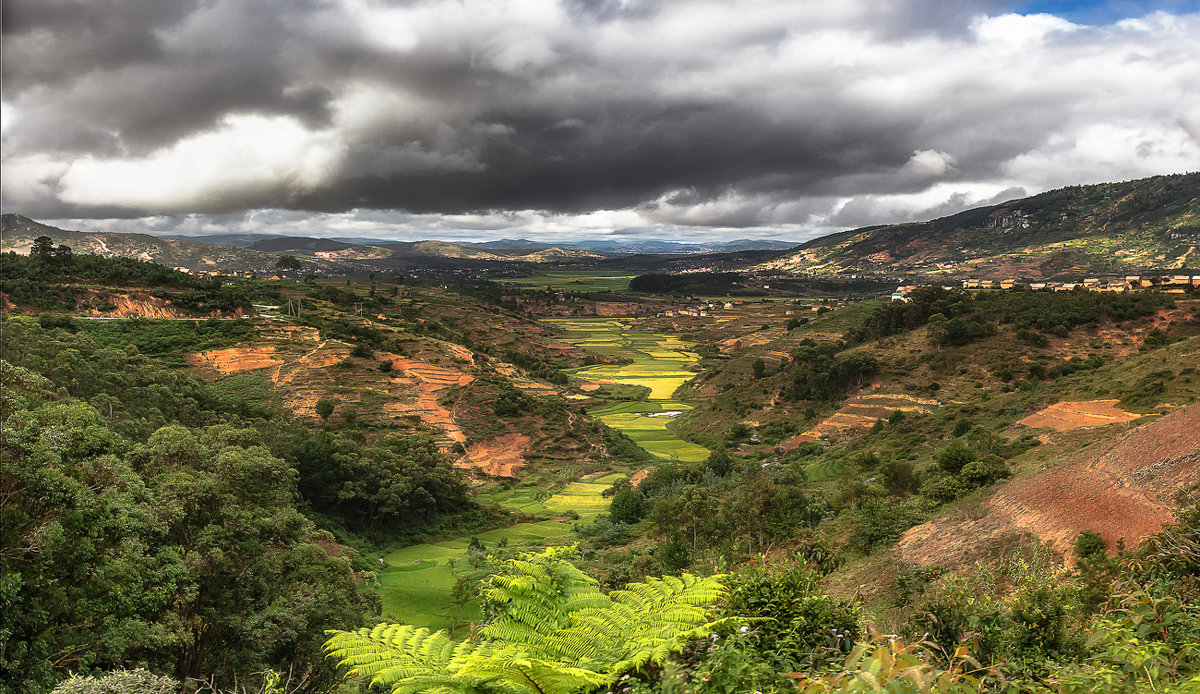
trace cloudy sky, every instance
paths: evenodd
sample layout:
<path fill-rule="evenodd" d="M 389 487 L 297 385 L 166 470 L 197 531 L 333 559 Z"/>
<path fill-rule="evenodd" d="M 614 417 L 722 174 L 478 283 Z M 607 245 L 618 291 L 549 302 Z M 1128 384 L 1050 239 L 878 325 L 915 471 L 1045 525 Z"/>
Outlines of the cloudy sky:
<path fill-rule="evenodd" d="M 800 240 L 846 228 L 932 217 L 1066 185 L 1200 169 L 1200 1 L 1082 2 L 978 0 L 378 0 L 3 0 L 1 199 L 3 209 L 69 228 L 193 234 L 235 232 L 448 239 L 644 237 L 699 240 L 754 237 Z"/>

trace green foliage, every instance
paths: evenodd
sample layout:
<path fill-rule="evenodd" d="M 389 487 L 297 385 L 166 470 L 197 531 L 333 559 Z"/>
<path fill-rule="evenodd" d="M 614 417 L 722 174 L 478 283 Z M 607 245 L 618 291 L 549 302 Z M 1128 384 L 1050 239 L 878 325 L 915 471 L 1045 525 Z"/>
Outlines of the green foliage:
<path fill-rule="evenodd" d="M 274 266 L 276 269 L 291 270 L 299 270 L 303 269 L 303 264 L 296 256 L 285 254 L 280 256 Z"/>
<path fill-rule="evenodd" d="M 647 503 L 640 491 L 630 487 L 625 487 L 615 494 L 610 506 L 609 515 L 614 522 L 630 524 L 639 522 L 644 516 L 647 510 Z"/>
<path fill-rule="evenodd" d="M 863 501 L 854 513 L 854 529 L 848 543 L 851 548 L 866 553 L 895 541 L 907 529 L 925 520 L 925 514 L 911 501 L 897 501 L 893 499 L 870 498 Z"/>
<path fill-rule="evenodd" d="M 1162 593 L 1161 586 L 1139 586 L 1117 597 L 1112 608 L 1091 625 L 1086 645 L 1092 654 L 1082 663 L 1063 668 L 1054 678 L 1059 690 L 1068 694 L 1102 692 L 1195 691 L 1200 678 L 1200 608 L 1183 604 L 1177 596 Z M 1169 689 L 1177 684 L 1179 690 Z"/>
<path fill-rule="evenodd" d="M 1103 539 L 1101 535 L 1093 531 L 1084 531 L 1079 534 L 1074 545 L 1074 549 L 1077 559 L 1081 561 L 1088 561 L 1105 554 L 1107 550 Z"/>
<path fill-rule="evenodd" d="M 965 445 L 957 441 L 935 452 L 934 461 L 941 470 L 953 475 L 960 473 L 967 464 L 977 460 L 977 453 Z"/>
<path fill-rule="evenodd" d="M 480 632 L 479 642 L 453 642 L 444 631 L 385 624 L 352 632 L 334 631 L 326 646 L 327 653 L 353 674 L 398 693 L 431 690 L 452 692 L 502 691 L 538 694 L 568 693 L 613 683 L 621 675 L 653 663 L 662 664 L 670 654 L 680 651 L 689 639 L 707 634 L 719 623 L 710 619 L 710 611 L 726 594 L 719 577 L 701 578 L 686 574 L 627 585 L 627 589 L 604 594 L 595 581 L 571 564 L 572 549 L 561 548 L 524 554 L 506 563 L 503 571 L 486 579 L 484 595 L 492 619 Z"/>
<path fill-rule="evenodd" d="M 315 411 L 323 420 L 327 421 L 329 417 L 333 414 L 336 404 L 334 400 L 327 398 L 321 398 L 316 401 L 315 406 Z"/>
<path fill-rule="evenodd" d="M 832 599 L 820 590 L 820 576 L 803 563 L 781 564 L 760 562 L 745 566 L 730 574 L 728 582 L 730 592 L 728 613 L 744 621 L 750 628 L 742 630 L 747 646 L 754 649 L 760 658 L 776 670 L 784 672 L 816 669 L 842 659 L 859 637 L 859 609 L 856 603 Z"/>
<path fill-rule="evenodd" d="M 1106 319 L 1121 322 L 1153 314 L 1157 309 L 1173 304 L 1171 297 L 1149 292 L 1128 293 L 1086 292 L 1038 292 L 1021 290 L 970 292 L 957 289 L 946 290 L 936 287 L 919 287 L 908 295 L 910 303 L 893 302 L 881 305 L 857 327 L 846 334 L 849 343 L 863 342 L 905 332 L 929 324 L 931 341 L 938 345 L 964 345 L 982 337 L 996 334 L 996 324 L 1014 325 L 1018 330 L 1018 337 L 1037 346 L 1045 346 L 1046 338 L 1032 329 L 1064 336 L 1070 328 Z"/>
<path fill-rule="evenodd" d="M 5 681 L 23 681 L 33 692 L 47 689 L 68 670 L 109 669 L 134 660 L 179 677 L 213 677 L 225 683 L 274 666 L 309 673 L 314 682 L 327 677 L 316 637 L 322 629 L 356 622 L 365 611 L 346 559 L 334 559 L 311 542 L 317 530 L 293 506 L 295 472 L 263 448 L 257 431 L 220 424 L 196 431 L 175 424 L 160 429 L 144 444 L 133 443 L 111 430 L 96 409 L 78 402 L 40 401 L 36 394 L 5 415 L 2 428 L 5 464 L 0 479 L 6 498 L 2 511 L 3 552 L 0 557 L 5 618 L 0 634 L 0 673 Z M 6 387 L 20 383 L 14 373 Z"/>
<path fill-rule="evenodd" d="M 766 363 L 760 358 L 754 361 L 752 365 L 753 374 L 756 379 L 762 379 L 766 374 Z"/>
<path fill-rule="evenodd" d="M 843 671 L 828 675 L 803 677 L 798 683 L 801 694 L 845 693 L 932 694 L 972 694 L 985 690 L 985 681 L 977 662 L 968 655 L 965 648 L 956 650 L 948 667 L 944 668 L 937 665 L 934 655 L 926 648 L 897 641 L 877 641 L 863 643 L 856 647 L 844 661 Z"/>
<path fill-rule="evenodd" d="M 858 352 L 844 356 L 832 357 L 810 348 L 797 348 L 793 355 L 793 363 L 798 370 L 787 393 L 792 400 L 836 400 L 842 398 L 850 388 L 858 387 L 868 377 L 878 372 L 879 366 L 877 359 L 870 354 Z"/>
<path fill-rule="evenodd" d="M 180 683 L 169 677 L 156 675 L 144 669 L 120 670 L 97 676 L 88 676 L 74 675 L 55 687 L 52 694 L 174 694 L 180 690 Z"/>

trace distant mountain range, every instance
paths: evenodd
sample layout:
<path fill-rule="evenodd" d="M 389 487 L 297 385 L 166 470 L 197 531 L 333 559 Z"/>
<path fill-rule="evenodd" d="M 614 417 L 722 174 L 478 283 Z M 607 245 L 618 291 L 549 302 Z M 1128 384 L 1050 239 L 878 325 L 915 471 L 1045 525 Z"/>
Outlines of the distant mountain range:
<path fill-rule="evenodd" d="M 303 250 L 338 250 L 353 245 L 382 245 L 413 244 L 415 248 L 423 244 L 446 244 L 450 246 L 488 250 L 507 257 L 556 248 L 567 250 L 583 250 L 604 255 L 662 254 L 682 255 L 749 250 L 784 250 L 796 247 L 796 243 L 769 239 L 741 239 L 725 242 L 687 243 L 653 239 L 621 241 L 595 239 L 551 244 L 527 239 L 508 238 L 484 242 L 444 241 L 428 241 L 406 242 L 382 238 L 342 237 L 319 238 L 253 234 L 217 234 L 192 236 L 170 235 L 165 238 L 221 245 L 226 245 L 270 251 Z"/>
<path fill-rule="evenodd" d="M 1200 173 L 1152 177 L 1129 182 L 1069 187 L 924 222 L 869 227 L 838 233 L 795 246 L 782 241 L 746 239 L 725 242 L 689 243 L 659 240 L 587 240 L 553 245 L 520 238 L 471 243 L 432 240 L 411 242 L 342 238 L 317 238 L 246 234 L 170 237 L 126 233 L 63 231 L 14 214 L 4 214 L 0 235 L 0 250 L 27 253 L 35 237 L 44 234 L 81 252 L 133 257 L 175 267 L 271 271 L 281 255 L 294 255 L 303 263 L 305 272 L 341 273 L 398 272 L 420 268 L 453 270 L 501 268 L 512 269 L 536 263 L 621 268 L 636 272 L 694 270 L 751 270 L 819 275 L 838 274 L 926 277 L 1051 278 L 1200 266 L 1200 177 Z"/>

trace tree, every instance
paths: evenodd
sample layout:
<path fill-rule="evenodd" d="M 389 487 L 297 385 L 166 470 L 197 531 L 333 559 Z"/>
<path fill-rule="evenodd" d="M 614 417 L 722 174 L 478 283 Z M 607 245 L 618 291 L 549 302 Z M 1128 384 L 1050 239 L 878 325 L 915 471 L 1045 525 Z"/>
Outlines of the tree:
<path fill-rule="evenodd" d="M 752 367 L 755 379 L 761 379 L 765 376 L 766 370 L 766 364 L 760 357 L 753 362 Z"/>
<path fill-rule="evenodd" d="M 629 524 L 636 523 L 641 520 L 645 513 L 646 505 L 644 498 L 641 493 L 630 487 L 625 487 L 614 496 L 610 506 L 609 514 L 612 521 Z"/>
<path fill-rule="evenodd" d="M 31 246 L 30 257 L 43 261 L 47 261 L 52 258 L 54 251 L 53 240 L 47 236 L 43 235 L 36 238 Z"/>
<path fill-rule="evenodd" d="M 569 562 L 577 553 L 573 546 L 520 555 L 485 581 L 485 611 L 495 616 L 479 633 L 478 641 L 453 642 L 445 630 L 433 631 L 408 625 L 382 624 L 353 631 L 335 631 L 326 644 L 326 651 L 354 676 L 370 678 L 371 684 L 390 688 L 395 694 L 424 691 L 459 692 L 509 692 L 525 694 L 564 694 L 611 685 L 624 674 L 650 663 L 660 663 L 694 638 L 706 635 L 725 620 L 714 620 L 709 616 L 726 595 L 721 576 L 703 578 L 686 574 L 628 584 L 625 590 L 602 593 L 597 582 Z"/>
<path fill-rule="evenodd" d="M 335 401 L 327 398 L 322 398 L 317 401 L 315 405 L 316 412 L 323 420 L 327 421 L 334 411 L 335 405 Z"/>
<path fill-rule="evenodd" d="M 969 447 L 958 441 L 954 441 L 949 445 L 937 451 L 934 456 L 935 463 L 943 470 L 953 475 L 957 475 L 969 463 L 977 460 L 977 454 Z"/>
<path fill-rule="evenodd" d="M 303 268 L 303 264 L 298 258 L 293 255 L 281 255 L 275 264 L 275 268 L 289 270 L 300 270 Z"/>

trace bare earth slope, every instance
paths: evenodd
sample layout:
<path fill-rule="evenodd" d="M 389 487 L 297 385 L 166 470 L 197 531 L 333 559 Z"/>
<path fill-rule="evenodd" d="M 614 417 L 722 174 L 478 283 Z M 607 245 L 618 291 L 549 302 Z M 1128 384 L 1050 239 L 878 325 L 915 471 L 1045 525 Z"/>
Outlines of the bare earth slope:
<path fill-rule="evenodd" d="M 1050 543 L 1055 550 L 1069 557 L 1072 544 L 1081 531 L 1098 531 L 1111 549 L 1121 537 L 1129 547 L 1161 528 L 1171 517 L 1174 494 L 1200 480 L 1200 403 L 1137 428 L 1115 440 L 1093 445 L 1068 462 L 1005 484 L 982 504 L 983 518 L 965 519 L 950 514 L 915 527 L 904 534 L 898 546 L 904 560 L 923 565 L 955 565 L 973 560 L 983 548 L 1007 535 L 1030 534 Z"/>

